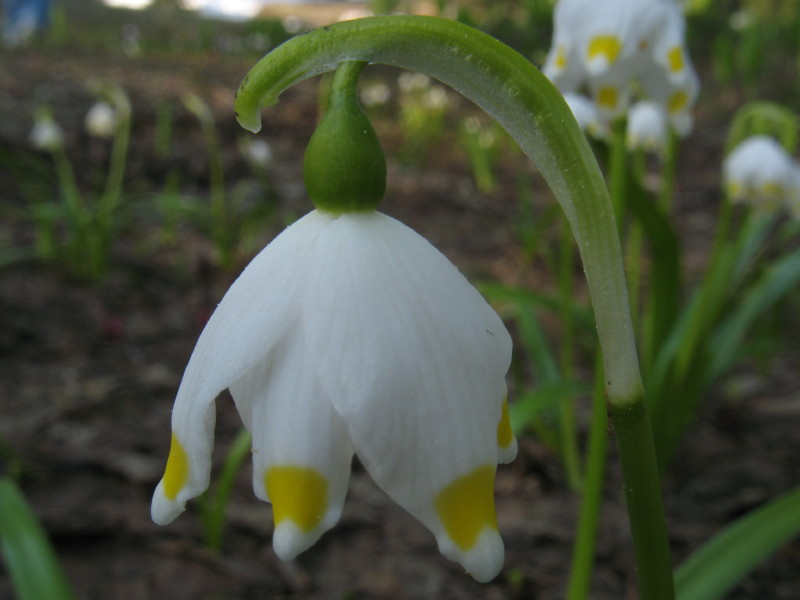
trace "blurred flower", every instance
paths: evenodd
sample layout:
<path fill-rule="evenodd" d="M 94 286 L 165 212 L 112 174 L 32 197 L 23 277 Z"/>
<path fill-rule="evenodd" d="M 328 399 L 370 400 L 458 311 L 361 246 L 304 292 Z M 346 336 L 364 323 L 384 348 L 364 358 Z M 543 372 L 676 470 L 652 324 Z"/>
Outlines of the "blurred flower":
<path fill-rule="evenodd" d="M 787 207 L 792 217 L 797 220 L 800 220 L 800 166 L 795 165 L 793 169 L 792 178 L 792 183 L 789 196 L 788 198 Z"/>
<path fill-rule="evenodd" d="M 262 170 L 267 168 L 272 164 L 273 156 L 272 148 L 266 140 L 260 139 L 253 139 L 248 136 L 241 141 L 240 147 L 246 161 L 252 166 Z"/>
<path fill-rule="evenodd" d="M 433 110 L 439 110 L 444 108 L 448 105 L 449 99 L 446 91 L 443 87 L 436 85 L 438 86 L 432 86 L 426 90 L 422 97 L 422 103 L 425 108 Z"/>
<path fill-rule="evenodd" d="M 429 86 L 431 81 L 429 77 L 421 73 L 415 72 L 405 71 L 398 76 L 398 86 L 402 92 L 410 93 L 419 90 L 424 90 Z"/>
<path fill-rule="evenodd" d="M 732 29 L 736 31 L 743 31 L 752 25 L 755 21 L 753 14 L 746 9 L 741 9 L 732 14 L 729 19 L 729 24 Z"/>
<path fill-rule="evenodd" d="M 685 48 L 685 22 L 680 5 L 672 0 L 562 0 L 555 6 L 553 43 L 543 71 L 562 92 L 575 92 L 584 86 L 588 88 L 603 119 L 610 119 L 622 114 L 627 110 L 634 83 L 638 83 L 649 97 L 662 105 L 676 131 L 685 136 L 691 128 L 690 110 L 697 96 L 699 84 Z"/>
<path fill-rule="evenodd" d="M 798 183 L 797 168 L 788 154 L 776 140 L 768 136 L 758 135 L 746 139 L 732 150 L 725 160 L 723 167 L 723 177 L 726 191 L 733 202 L 744 202 L 767 211 L 776 210 L 782 204 L 791 202 L 791 197 L 798 192 Z"/>
<path fill-rule="evenodd" d="M 112 106 L 106 102 L 101 101 L 95 103 L 86 114 L 85 121 L 85 128 L 90 135 L 102 138 L 111 138 L 114 133 L 116 125 L 116 113 Z"/>
<path fill-rule="evenodd" d="M 388 85 L 382 82 L 375 82 L 364 86 L 360 93 L 360 101 L 366 106 L 381 106 L 386 104 L 389 100 L 391 96 L 391 91 Z"/>
<path fill-rule="evenodd" d="M 35 117 L 34 124 L 29 137 L 30 142 L 35 148 L 52 152 L 61 148 L 64 144 L 64 133 L 61 127 L 55 120 L 49 110 L 45 109 L 37 109 Z"/>
<path fill-rule="evenodd" d="M 662 106 L 652 101 L 640 101 L 631 106 L 628 112 L 628 119 L 626 135 L 626 146 L 632 150 L 644 150 L 661 154 L 665 150 L 668 139 L 667 119 Z"/>
<path fill-rule="evenodd" d="M 564 97 L 581 129 L 593 137 L 600 139 L 606 138 L 609 132 L 607 123 L 601 120 L 596 104 L 589 98 L 581 94 L 570 92 L 565 92 Z"/>
<path fill-rule="evenodd" d="M 299 33 L 305 29 L 306 25 L 304 21 L 298 16 L 294 15 L 288 15 L 282 19 L 282 26 L 286 32 L 293 35 Z"/>
<path fill-rule="evenodd" d="M 312 545 L 339 520 L 348 485 L 352 457 L 355 452 L 378 486 L 435 534 L 441 553 L 463 565 L 477 580 L 488 581 L 501 570 L 504 552 L 496 521 L 493 494 L 495 464 L 513 459 L 517 447 L 508 422 L 505 375 L 511 359 L 511 339 L 499 317 L 451 263 L 420 236 L 396 220 L 376 212 L 334 214 L 315 210 L 284 231 L 252 261 L 222 300 L 199 339 L 178 391 L 172 418 L 172 443 L 165 473 L 154 494 L 151 516 L 161 525 L 178 517 L 186 502 L 208 487 L 215 416 L 213 401 L 220 391 L 229 387 L 241 417 L 253 436 L 253 484 L 256 496 L 273 504 L 273 546 L 279 557 L 288 561 Z"/>
<path fill-rule="evenodd" d="M 346 10 L 339 15 L 338 21 L 345 21 L 358 19 L 373 16 L 373 13 L 365 7 L 357 7 Z"/>

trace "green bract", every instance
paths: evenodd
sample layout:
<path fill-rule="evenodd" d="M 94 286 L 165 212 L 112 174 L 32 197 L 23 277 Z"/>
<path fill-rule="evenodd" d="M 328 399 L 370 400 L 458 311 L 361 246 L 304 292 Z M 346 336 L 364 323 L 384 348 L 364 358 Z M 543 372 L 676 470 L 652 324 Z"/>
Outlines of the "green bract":
<path fill-rule="evenodd" d="M 326 112 L 311 139 L 305 153 L 304 164 L 304 180 L 309 196 L 317 209 L 335 213 L 370 211 L 375 209 L 384 195 L 386 179 L 386 162 L 378 139 L 369 121 L 359 105 L 356 93 L 356 84 L 358 77 L 366 62 L 344 62 L 337 68 L 331 88 Z"/>

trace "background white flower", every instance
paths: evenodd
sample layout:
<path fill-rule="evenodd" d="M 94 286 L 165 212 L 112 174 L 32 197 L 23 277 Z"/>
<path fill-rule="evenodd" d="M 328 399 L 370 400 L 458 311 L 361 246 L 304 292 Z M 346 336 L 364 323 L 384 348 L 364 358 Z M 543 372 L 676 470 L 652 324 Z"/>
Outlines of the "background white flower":
<path fill-rule="evenodd" d="M 590 98 L 578 93 L 566 92 L 563 96 L 581 129 L 590 135 L 597 138 L 606 138 L 609 134 L 608 124 L 600 118 L 599 112 L 596 105 Z"/>
<path fill-rule="evenodd" d="M 64 146 L 64 134 L 63 130 L 50 113 L 49 111 L 42 110 L 37 112 L 32 130 L 29 137 L 30 143 L 36 148 L 41 150 L 54 151 Z"/>
<path fill-rule="evenodd" d="M 775 210 L 782 204 L 788 202 L 797 184 L 795 172 L 796 168 L 787 152 L 773 137 L 758 135 L 746 139 L 733 149 L 723 163 L 723 177 L 726 190 L 732 201 L 747 203 L 765 210 Z"/>
<path fill-rule="evenodd" d="M 626 134 L 626 144 L 629 149 L 637 149 L 660 153 L 665 150 L 668 139 L 668 129 L 666 115 L 660 105 L 651 101 L 640 101 L 631 106 L 628 112 L 628 120 Z"/>
<path fill-rule="evenodd" d="M 109 138 L 113 136 L 116 125 L 116 113 L 113 107 L 106 102 L 101 101 L 94 104 L 87 113 L 85 120 L 85 128 L 90 135 L 102 138 Z"/>

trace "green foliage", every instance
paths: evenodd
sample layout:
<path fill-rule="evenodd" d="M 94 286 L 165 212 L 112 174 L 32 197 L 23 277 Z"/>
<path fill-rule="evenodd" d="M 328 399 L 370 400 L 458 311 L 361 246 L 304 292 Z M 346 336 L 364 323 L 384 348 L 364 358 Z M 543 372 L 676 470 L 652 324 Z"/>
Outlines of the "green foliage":
<path fill-rule="evenodd" d="M 500 149 L 500 132 L 495 123 L 485 124 L 476 117 L 469 117 L 464 122 L 461 128 L 460 140 L 468 155 L 474 180 L 478 190 L 484 193 L 489 193 L 494 190 L 496 183 L 494 173 L 494 166 L 499 157 Z"/>
<path fill-rule="evenodd" d="M 267 174 L 262 171 L 255 173 L 262 186 L 257 191 L 259 196 L 256 202 L 248 206 L 242 200 L 248 189 L 238 188 L 230 192 L 226 189 L 223 159 L 218 129 L 211 108 L 196 94 L 187 94 L 182 98 L 185 108 L 197 118 L 203 133 L 208 160 L 209 186 L 209 197 L 206 202 L 196 199 L 188 199 L 177 193 L 168 183 L 165 194 L 156 199 L 166 216 L 181 214 L 198 224 L 209 236 L 214 246 L 219 263 L 224 270 L 233 269 L 240 255 L 249 253 L 251 249 L 248 243 L 252 230 L 263 227 L 272 214 L 276 205 Z"/>
<path fill-rule="evenodd" d="M 722 598 L 755 568 L 786 542 L 800 534 L 800 489 L 794 489 L 741 517 L 718 533 L 690 556 L 675 572 L 676 592 L 678 600 L 717 600 Z"/>
<path fill-rule="evenodd" d="M 13 481 L 7 478 L 0 478 L 0 547 L 7 570 L 19 600 L 73 600 L 75 596 L 63 572 L 46 534 L 24 496 Z"/>
<path fill-rule="evenodd" d="M 123 182 L 130 142 L 131 108 L 126 92 L 118 86 L 94 81 L 91 85 L 99 97 L 105 100 L 114 108 L 114 119 L 111 152 L 104 190 L 99 195 L 84 194 L 77 184 L 72 163 L 63 144 L 54 145 L 47 149 L 52 157 L 58 178 L 60 197 L 53 200 L 37 196 L 31 198 L 29 212 L 36 229 L 36 254 L 43 262 L 65 267 L 71 275 L 81 280 L 96 281 L 102 278 L 107 270 L 109 256 L 115 237 L 124 217 L 120 210 L 123 192 Z"/>
<path fill-rule="evenodd" d="M 793 154 L 797 147 L 797 139 L 800 132 L 800 117 L 790 110 L 777 103 L 762 101 L 755 101 L 746 104 L 737 111 L 730 126 L 725 148 L 725 156 L 738 145 L 748 138 L 757 135 L 763 135 L 771 137 L 779 141 L 788 154 Z"/>
<path fill-rule="evenodd" d="M 712 386 L 743 358 L 743 339 L 759 317 L 800 283 L 800 251 L 791 252 L 772 264 L 762 265 L 758 259 L 775 226 L 776 216 L 751 215 L 733 240 L 721 242 L 706 271 L 707 275 L 678 315 L 668 336 L 654 354 L 652 364 L 645 369 L 653 417 L 655 438 L 662 466 L 669 461 L 685 431 L 695 419 L 705 397 Z"/>
<path fill-rule="evenodd" d="M 221 550 L 223 532 L 225 524 L 225 515 L 234 482 L 246 458 L 251 454 L 252 440 L 250 433 L 243 428 L 236 436 L 229 449 L 215 488 L 204 495 L 202 503 L 202 520 L 205 542 L 210 549 L 217 551 Z"/>

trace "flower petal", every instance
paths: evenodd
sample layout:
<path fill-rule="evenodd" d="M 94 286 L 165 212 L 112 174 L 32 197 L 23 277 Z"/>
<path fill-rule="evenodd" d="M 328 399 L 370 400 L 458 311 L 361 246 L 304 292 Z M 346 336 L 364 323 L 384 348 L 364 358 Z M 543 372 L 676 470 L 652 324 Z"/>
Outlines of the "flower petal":
<path fill-rule="evenodd" d="M 296 301 L 303 285 L 302 268 L 325 219 L 317 213 L 311 213 L 288 228 L 261 252 L 248 266 L 227 292 L 203 331 L 192 354 L 176 397 L 172 418 L 173 444 L 166 474 L 155 491 L 151 511 L 154 521 L 160 524 L 170 523 L 182 512 L 186 501 L 200 494 L 208 487 L 215 415 L 213 402 L 217 395 L 262 359 L 273 345 L 284 336 L 298 309 Z M 173 476 L 178 471 L 182 477 Z"/>
<path fill-rule="evenodd" d="M 309 352 L 300 328 L 287 338 L 263 361 L 229 387 L 240 413 L 253 436 L 253 484 L 256 495 L 263 500 L 272 502 L 275 527 L 273 546 L 277 555 L 288 561 L 315 543 L 322 534 L 338 522 L 347 491 L 353 451 L 344 424 L 336 413 L 313 373 L 309 373 L 306 363 Z"/>
<path fill-rule="evenodd" d="M 379 213 L 342 215 L 328 226 L 319 240 L 321 259 L 313 279 L 314 291 L 304 299 L 304 323 L 320 382 L 347 426 L 356 452 L 375 481 L 395 500 L 433 531 L 444 554 L 463 563 L 476 578 L 491 579 L 502 567 L 502 545 L 495 525 L 491 485 L 498 456 L 498 431 L 505 392 L 504 379 L 511 357 L 511 339 L 499 317 L 456 268 L 423 238 L 395 220 Z M 462 544 L 447 526 L 448 509 L 437 505 L 437 498 L 456 485 L 455 495 L 471 505 L 473 499 L 456 483 L 478 472 L 492 474 L 479 479 L 480 501 L 465 513 L 479 528 Z"/>

